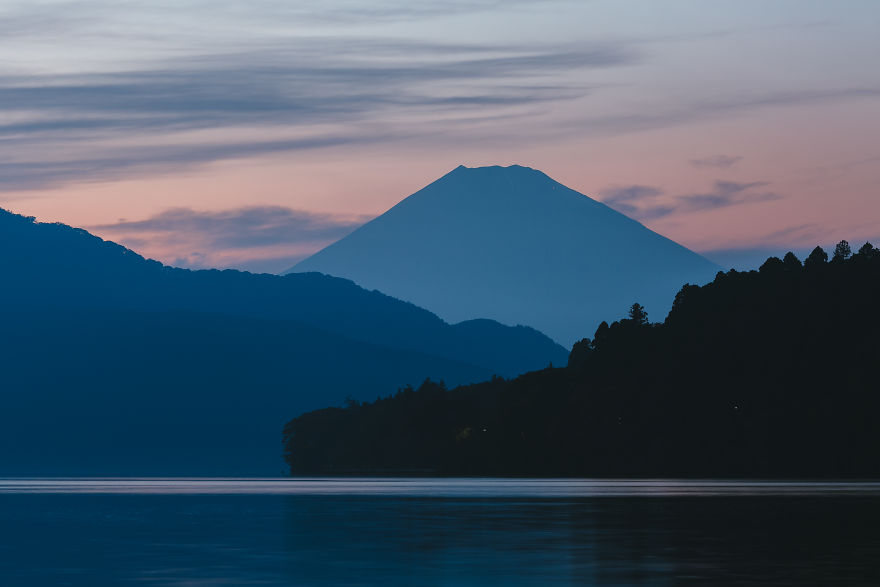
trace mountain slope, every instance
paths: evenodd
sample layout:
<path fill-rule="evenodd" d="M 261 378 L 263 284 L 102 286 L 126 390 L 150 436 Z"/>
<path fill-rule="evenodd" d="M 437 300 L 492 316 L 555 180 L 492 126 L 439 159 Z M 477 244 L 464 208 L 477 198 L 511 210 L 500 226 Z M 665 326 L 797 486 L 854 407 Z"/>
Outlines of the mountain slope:
<path fill-rule="evenodd" d="M 433 357 L 359 342 L 297 323 L 182 311 L 144 312 L 120 310 L 45 309 L 0 312 L 3 329 L 0 338 L 0 476 L 43 475 L 149 476 L 154 475 L 278 475 L 282 469 L 280 431 L 288 415 L 328 404 L 339 405 L 349 396 L 363 401 L 434 373 L 452 383 L 474 381 L 491 376 L 489 370 Z"/>
<path fill-rule="evenodd" d="M 430 312 L 375 291 L 367 291 L 346 280 L 317 274 L 280 276 L 225 270 L 192 271 L 168 267 L 83 231 L 60 224 L 33 223 L 32 219 L 0 211 L 0 273 L 4 278 L 4 287 L 0 291 L 0 302 L 19 307 L 58 307 L 113 308 L 135 310 L 193 310 L 259 318 L 293 320 L 360 341 L 412 351 L 479 366 L 507 377 L 565 360 L 568 352 L 534 329 L 508 328 L 482 320 L 479 327 L 457 328 L 446 323 Z"/>
<path fill-rule="evenodd" d="M 40 224 L 0 209 L 0 475 L 205 475 L 278 474 L 281 464 L 280 428 L 288 414 L 328 404 L 340 404 L 348 395 L 360 401 L 431 376 L 458 384 L 564 362 L 566 351 L 533 329 L 508 328 L 487 320 L 451 326 L 420 307 L 356 287 L 351 281 L 315 274 L 284 277 L 229 271 L 192 271 L 170 268 L 80 230 L 59 224 Z M 211 456 L 220 446 L 225 447 L 222 459 Z"/>
<path fill-rule="evenodd" d="M 482 317 L 508 324 L 529 324 L 567 346 L 595 329 L 601 320 L 622 315 L 631 303 L 639 300 L 655 319 L 661 319 L 671 306 L 674 295 L 683 283 L 704 283 L 720 269 L 711 262 L 608 207 L 558 183 L 538 171 L 520 166 L 475 168 L 460 167 L 411 196 L 351 234 L 296 265 L 291 271 L 313 271 L 348 278 L 367 288 L 374 288 L 424 307 L 452 322 Z"/>

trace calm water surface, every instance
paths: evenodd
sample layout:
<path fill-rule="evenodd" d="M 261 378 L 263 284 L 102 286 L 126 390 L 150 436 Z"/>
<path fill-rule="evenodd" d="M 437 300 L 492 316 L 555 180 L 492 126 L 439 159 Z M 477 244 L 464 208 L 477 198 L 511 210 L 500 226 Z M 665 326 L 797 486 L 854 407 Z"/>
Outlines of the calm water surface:
<path fill-rule="evenodd" d="M 637 481 L 429 479 L 0 479 L 0 585 L 519 585 L 761 585 L 880 585 L 880 484 Z"/>

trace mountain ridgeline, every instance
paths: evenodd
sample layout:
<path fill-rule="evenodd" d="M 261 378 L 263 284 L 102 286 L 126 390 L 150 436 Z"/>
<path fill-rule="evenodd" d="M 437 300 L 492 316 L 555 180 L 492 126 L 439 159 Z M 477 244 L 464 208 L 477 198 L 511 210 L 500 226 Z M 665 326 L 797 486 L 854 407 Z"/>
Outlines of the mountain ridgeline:
<path fill-rule="evenodd" d="M 164 266 L 81 230 L 60 224 L 44 224 L 0 209 L 0 400 L 0 475 L 199 475 L 278 474 L 283 468 L 278 432 L 289 414 L 341 402 L 346 397 L 371 400 L 384 391 L 429 377 L 457 384 L 483 380 L 495 374 L 508 376 L 566 361 L 567 351 L 539 332 L 527 327 L 510 328 L 485 319 L 450 325 L 428 311 L 341 279 L 312 273 L 282 277 L 231 271 L 191 271 Z"/>
<path fill-rule="evenodd" d="M 601 203 L 564 186 L 539 171 L 515 165 L 508 167 L 458 168 L 395 205 L 390 210 L 295 266 L 292 271 L 316 271 L 348 279 L 427 308 L 449 321 L 490 318 L 506 324 L 529 324 L 569 347 L 586 332 L 592 332 L 603 319 L 617 314 L 620 300 L 639 299 L 653 315 L 664 316 L 681 284 L 709 282 L 721 267 Z"/>
<path fill-rule="evenodd" d="M 432 381 L 374 402 L 320 410 L 298 416 L 285 427 L 286 459 L 292 473 L 422 472 L 445 475 L 783 477 L 880 477 L 880 385 L 877 378 L 880 365 L 880 251 L 866 243 L 854 256 L 845 242 L 839 244 L 832 259 L 818 246 L 803 264 L 793 254 L 767 260 L 758 271 L 720 273 L 706 286 L 684 286 L 664 323 L 650 324 L 643 307 L 635 303 L 628 318 L 599 326 L 593 338 L 575 344 L 566 368 L 550 368 L 507 380 L 499 378 L 450 390 Z"/>
<path fill-rule="evenodd" d="M 535 330 L 527 327 L 509 328 L 488 320 L 449 325 L 427 310 L 376 291 L 367 291 L 348 280 L 317 274 L 296 274 L 283 277 L 230 270 L 187 270 L 170 267 L 143 258 L 124 247 L 62 224 L 36 223 L 31 219 L 0 210 L 0 269 L 4 276 L 4 287 L 0 294 L 0 301 L 20 309 L 26 307 L 110 308 L 155 311 L 176 310 L 211 312 L 257 318 L 292 320 L 357 340 L 417 352 L 480 366 L 499 374 L 512 375 L 544 366 L 550 361 L 564 360 L 566 350 Z"/>

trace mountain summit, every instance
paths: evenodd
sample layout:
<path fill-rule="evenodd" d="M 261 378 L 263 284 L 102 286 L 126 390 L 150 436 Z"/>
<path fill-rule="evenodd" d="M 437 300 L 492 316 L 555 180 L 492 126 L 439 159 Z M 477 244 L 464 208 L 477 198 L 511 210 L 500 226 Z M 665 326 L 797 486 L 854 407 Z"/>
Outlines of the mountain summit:
<path fill-rule="evenodd" d="M 708 282 L 719 268 L 708 260 L 605 205 L 560 184 L 538 170 L 515 165 L 508 167 L 457 168 L 414 194 L 344 238 L 296 265 L 290 272 L 315 271 L 350 279 L 363 286 L 424 306 L 450 322 L 485 316 L 507 324 L 529 324 L 566 345 L 593 333 L 600 321 L 620 318 L 636 300 L 646 307 L 654 321 L 663 319 L 682 284 Z"/>

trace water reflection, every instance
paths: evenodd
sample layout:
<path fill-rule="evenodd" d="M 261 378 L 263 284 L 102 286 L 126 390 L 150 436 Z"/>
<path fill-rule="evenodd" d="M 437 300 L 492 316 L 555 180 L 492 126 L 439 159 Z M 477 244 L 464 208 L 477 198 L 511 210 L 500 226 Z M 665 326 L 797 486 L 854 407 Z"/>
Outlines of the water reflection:
<path fill-rule="evenodd" d="M 350 569 L 358 569 L 384 583 L 447 585 L 483 584 L 668 585 L 876 585 L 880 575 L 880 540 L 873 529 L 880 520 L 880 509 L 874 499 L 777 498 L 729 498 L 644 499 L 632 498 L 558 500 L 476 500 L 408 499 L 366 504 L 359 500 L 315 501 L 309 508 L 289 507 L 286 521 L 289 553 L 311 552 L 311 560 L 320 560 L 329 546 L 332 550 L 326 566 L 304 564 L 293 577 L 307 585 L 329 575 L 335 581 L 344 582 Z M 338 541 L 338 534 L 357 534 L 357 542 Z"/>
<path fill-rule="evenodd" d="M 880 496 L 880 482 L 755 481 L 670 480 L 664 479 L 630 480 L 481 478 L 302 478 L 82 478 L 0 479 L 0 494 L 23 493 L 175 494 L 336 495 L 423 497 L 652 497 L 774 495 L 786 496 L 823 495 L 867 495 Z"/>
<path fill-rule="evenodd" d="M 154 480 L 82 480 L 66 493 L 45 480 L 13 486 L 7 479 L 0 486 L 0 585 L 109 585 L 133 583 L 151 585 L 611 585 L 675 586 L 682 585 L 880 585 L 880 494 L 864 485 L 827 487 L 796 485 L 786 493 L 777 485 L 713 484 L 696 493 L 696 485 L 661 481 L 649 499 L 644 484 L 577 482 L 540 482 L 514 495 L 508 482 L 456 480 L 443 487 L 416 482 L 407 495 L 386 480 L 365 480 L 368 492 L 344 494 L 337 480 L 308 481 L 319 490 L 309 493 L 296 483 L 270 490 L 245 492 L 240 480 L 209 480 L 210 485 L 188 482 L 189 491 L 171 492 L 171 485 Z"/>

